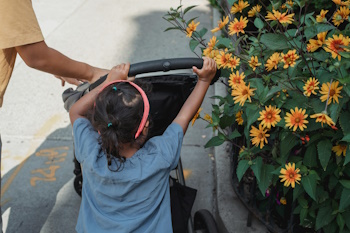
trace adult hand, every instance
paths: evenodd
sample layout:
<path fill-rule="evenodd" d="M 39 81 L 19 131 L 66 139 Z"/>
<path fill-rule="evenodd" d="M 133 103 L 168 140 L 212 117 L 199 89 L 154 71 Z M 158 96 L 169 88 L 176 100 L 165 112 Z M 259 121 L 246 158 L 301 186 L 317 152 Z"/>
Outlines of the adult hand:
<path fill-rule="evenodd" d="M 62 81 L 61 82 L 62 87 L 64 86 L 66 82 L 70 84 L 75 85 L 77 86 L 81 84 L 82 82 L 76 79 L 72 78 L 62 77 L 55 75 L 54 76 Z"/>
<path fill-rule="evenodd" d="M 92 79 L 88 82 L 93 83 L 102 77 L 110 72 L 110 71 L 106 69 L 96 68 L 98 67 L 93 67 L 93 74 Z"/>

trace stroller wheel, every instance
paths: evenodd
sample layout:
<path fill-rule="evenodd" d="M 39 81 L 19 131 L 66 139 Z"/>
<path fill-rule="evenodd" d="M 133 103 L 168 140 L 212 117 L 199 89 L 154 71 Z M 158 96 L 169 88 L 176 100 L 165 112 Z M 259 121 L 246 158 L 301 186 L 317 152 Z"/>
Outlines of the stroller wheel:
<path fill-rule="evenodd" d="M 77 174 L 74 180 L 74 188 L 78 195 L 81 196 L 82 192 L 82 188 L 83 180 L 82 174 L 78 174 L 78 176 Z"/>
<path fill-rule="evenodd" d="M 194 217 L 194 229 L 196 232 L 207 233 L 217 233 L 220 231 L 218 231 L 216 222 L 213 216 L 209 211 L 205 209 L 202 209 L 195 212 Z"/>

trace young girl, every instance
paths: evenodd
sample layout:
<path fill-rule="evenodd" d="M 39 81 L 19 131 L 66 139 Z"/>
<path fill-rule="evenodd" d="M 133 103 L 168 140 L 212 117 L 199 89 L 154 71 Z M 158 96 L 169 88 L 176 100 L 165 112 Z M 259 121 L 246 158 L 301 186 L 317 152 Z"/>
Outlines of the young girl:
<path fill-rule="evenodd" d="M 105 82 L 85 95 L 74 104 L 70 111 L 70 117 L 73 128 L 76 158 L 81 164 L 84 178 L 80 210 L 76 228 L 77 232 L 110 232 L 127 233 L 131 232 L 150 233 L 167 233 L 172 232 L 169 185 L 169 177 L 171 170 L 176 168 L 179 158 L 183 137 L 190 121 L 200 107 L 210 83 L 216 72 L 216 64 L 214 60 L 205 57 L 202 69 L 192 68 L 198 76 L 197 84 L 178 114 L 162 135 L 146 140 L 149 128 L 149 103 L 145 92 L 134 82 L 126 80 L 130 64 L 122 64 L 115 67 L 111 70 Z M 90 121 L 84 117 L 91 111 L 91 117 Z"/>

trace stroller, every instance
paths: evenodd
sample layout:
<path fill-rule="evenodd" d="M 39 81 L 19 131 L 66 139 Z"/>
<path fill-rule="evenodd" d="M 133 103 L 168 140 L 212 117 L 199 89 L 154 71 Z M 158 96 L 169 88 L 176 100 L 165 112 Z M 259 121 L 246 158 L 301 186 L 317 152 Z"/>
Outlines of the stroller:
<path fill-rule="evenodd" d="M 157 60 L 133 64 L 131 64 L 128 76 L 134 76 L 147 73 L 163 71 L 161 75 L 156 75 L 141 77 L 143 82 L 152 83 L 152 93 L 149 97 L 150 107 L 150 115 L 154 124 L 150 132 L 150 137 L 161 135 L 171 123 L 192 91 L 196 83 L 198 77 L 194 74 L 170 74 L 164 75 L 164 72 L 172 70 L 189 69 L 193 66 L 200 68 L 203 66 L 203 60 L 199 58 L 177 58 L 171 59 Z M 192 223 L 191 212 L 196 195 L 196 190 L 185 185 L 182 163 L 180 158 L 176 169 L 175 170 L 176 178 L 169 176 L 170 188 L 172 224 L 174 233 L 205 233 L 219 233 L 217 226 L 213 216 L 208 210 L 204 209 L 196 211 Z M 70 88 L 64 91 L 62 95 L 65 109 L 69 111 L 70 107 L 82 96 L 99 85 L 106 79 L 107 75 L 102 77 L 93 84 L 85 83 L 80 85 L 74 90 Z M 74 188 L 77 194 L 81 196 L 83 180 L 81 167 L 78 161 L 74 157 L 74 172 L 75 176 L 74 183 Z M 220 70 L 217 70 L 215 77 L 212 84 L 220 77 Z"/>

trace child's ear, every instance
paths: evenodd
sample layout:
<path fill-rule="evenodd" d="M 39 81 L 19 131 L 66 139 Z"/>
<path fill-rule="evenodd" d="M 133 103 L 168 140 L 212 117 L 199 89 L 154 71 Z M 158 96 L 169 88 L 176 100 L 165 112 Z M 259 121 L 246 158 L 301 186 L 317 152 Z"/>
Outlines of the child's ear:
<path fill-rule="evenodd" d="M 144 135 L 147 135 L 149 130 L 149 121 L 148 119 L 142 131 L 143 136 Z"/>

